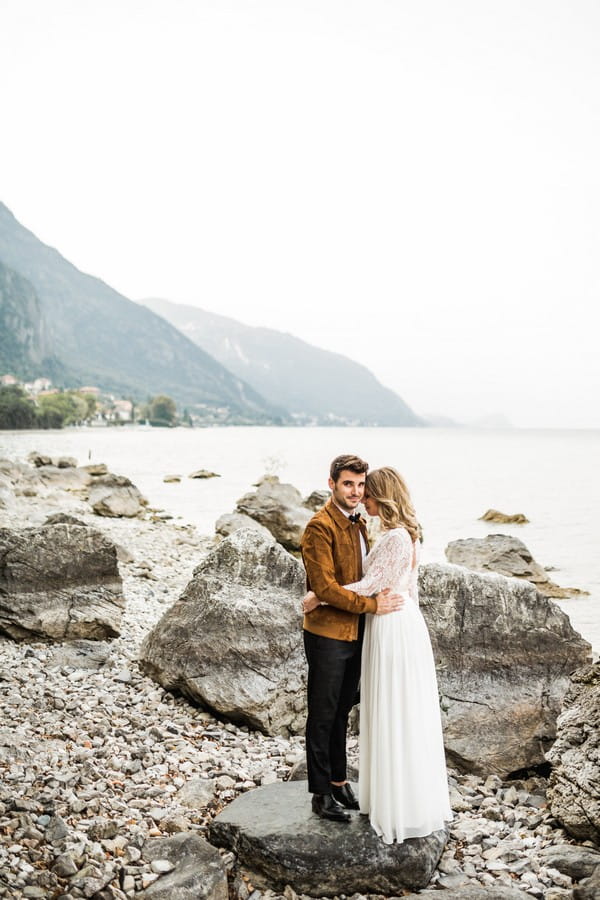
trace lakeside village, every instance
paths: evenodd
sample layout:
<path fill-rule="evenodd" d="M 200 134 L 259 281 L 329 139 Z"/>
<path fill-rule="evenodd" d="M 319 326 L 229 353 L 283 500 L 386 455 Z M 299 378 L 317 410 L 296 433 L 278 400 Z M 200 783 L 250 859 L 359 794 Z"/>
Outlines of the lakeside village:
<path fill-rule="evenodd" d="M 40 377 L 28 382 L 21 381 L 14 375 L 8 373 L 0 376 L 0 429 L 59 428 L 70 425 L 85 425 L 102 427 L 131 424 L 138 422 L 156 426 L 169 427 L 178 424 L 192 426 L 193 420 L 186 409 L 180 417 L 175 401 L 166 394 L 149 398 L 146 403 L 137 405 L 131 398 L 119 398 L 96 387 L 88 385 L 70 389 L 64 389 L 54 386 L 48 377 Z"/>

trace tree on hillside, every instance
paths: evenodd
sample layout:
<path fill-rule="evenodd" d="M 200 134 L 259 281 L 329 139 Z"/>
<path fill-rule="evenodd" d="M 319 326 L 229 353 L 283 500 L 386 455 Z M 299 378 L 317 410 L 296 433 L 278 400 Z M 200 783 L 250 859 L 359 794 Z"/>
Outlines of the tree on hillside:
<path fill-rule="evenodd" d="M 166 395 L 158 395 L 149 399 L 148 403 L 141 407 L 139 413 L 140 419 L 149 421 L 151 425 L 160 426 L 174 426 L 177 422 L 177 407 L 175 401 L 170 397 Z"/>
<path fill-rule="evenodd" d="M 85 421 L 89 417 L 87 401 L 80 394 L 73 392 L 64 392 L 44 395 L 38 398 L 39 409 L 38 413 L 39 423 L 42 428 L 60 428 L 66 425 L 77 424 Z"/>
<path fill-rule="evenodd" d="M 35 428 L 37 424 L 36 410 L 33 402 L 21 387 L 15 385 L 0 387 L 0 429 L 18 429 Z"/>

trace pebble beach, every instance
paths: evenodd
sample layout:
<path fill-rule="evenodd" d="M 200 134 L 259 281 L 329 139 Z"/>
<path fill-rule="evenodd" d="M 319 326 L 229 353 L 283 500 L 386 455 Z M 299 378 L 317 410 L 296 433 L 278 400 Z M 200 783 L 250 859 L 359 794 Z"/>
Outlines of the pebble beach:
<path fill-rule="evenodd" d="M 216 719 L 208 712 L 166 691 L 141 672 L 136 661 L 142 639 L 183 591 L 195 568 L 214 546 L 213 536 L 199 533 L 197 527 L 164 520 L 150 509 L 136 519 L 102 519 L 70 493 L 55 491 L 43 496 L 17 497 L 14 506 L 0 511 L 0 526 L 14 528 L 41 524 L 49 514 L 67 510 L 117 543 L 126 604 L 120 636 L 110 641 L 77 641 L 63 644 L 19 643 L 0 637 L 0 700 L 3 712 L 0 728 L 0 898 L 135 898 L 173 867 L 167 860 L 146 860 L 143 849 L 149 839 L 189 831 L 205 837 L 210 820 L 237 796 L 260 785 L 286 779 L 304 756 L 303 737 L 272 737 Z M 504 782 L 492 773 L 484 778 L 448 771 L 454 814 L 447 845 L 429 888 L 459 889 L 468 885 L 510 887 L 544 900 L 570 897 L 587 848 L 573 843 L 547 810 L 544 772 L 527 772 L 519 779 Z M 255 887 L 238 869 L 233 853 L 221 851 L 230 876 L 230 897 L 241 900 L 297 896 L 289 886 L 283 894 Z M 350 760 L 357 766 L 357 737 L 349 738 Z"/>

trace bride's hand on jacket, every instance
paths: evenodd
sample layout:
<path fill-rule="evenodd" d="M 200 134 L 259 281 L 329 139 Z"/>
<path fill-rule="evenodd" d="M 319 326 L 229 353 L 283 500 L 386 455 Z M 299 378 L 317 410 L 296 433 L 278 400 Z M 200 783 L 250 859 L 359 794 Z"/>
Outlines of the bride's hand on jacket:
<path fill-rule="evenodd" d="M 320 601 L 318 599 L 316 595 L 313 591 L 308 591 L 303 599 L 303 613 L 308 614 L 320 605 Z"/>

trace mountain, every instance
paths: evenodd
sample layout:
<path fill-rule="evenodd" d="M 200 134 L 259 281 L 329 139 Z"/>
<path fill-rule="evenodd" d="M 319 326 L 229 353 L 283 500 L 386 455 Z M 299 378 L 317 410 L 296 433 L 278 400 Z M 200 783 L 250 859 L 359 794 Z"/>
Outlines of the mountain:
<path fill-rule="evenodd" d="M 0 373 L 17 374 L 22 380 L 31 380 L 44 374 L 54 380 L 63 378 L 67 375 L 65 368 L 49 351 L 47 336 L 39 299 L 31 283 L 17 273 L 0 262 Z"/>
<path fill-rule="evenodd" d="M 8 287 L 7 315 L 11 323 L 7 343 L 15 348 L 6 354 L 13 374 L 23 377 L 28 371 L 25 358 L 35 359 L 46 354 L 59 360 L 64 374 L 63 385 L 70 388 L 92 383 L 107 391 L 141 400 L 153 394 L 165 393 L 209 420 L 258 423 L 281 422 L 285 412 L 275 408 L 248 385 L 158 315 L 126 298 L 97 278 L 83 273 L 21 225 L 4 204 L 0 203 L 0 261 L 13 273 L 6 276 Z M 40 327 L 31 329 L 36 317 Z"/>
<path fill-rule="evenodd" d="M 286 407 L 298 421 L 315 421 L 321 424 L 344 424 L 412 426 L 425 424 L 397 394 L 380 384 L 368 369 L 344 356 L 315 347 L 289 334 L 262 327 L 251 327 L 229 318 L 186 305 L 175 304 L 161 299 L 145 299 L 143 303 L 168 321 L 234 373 L 247 382 L 271 403 Z"/>

